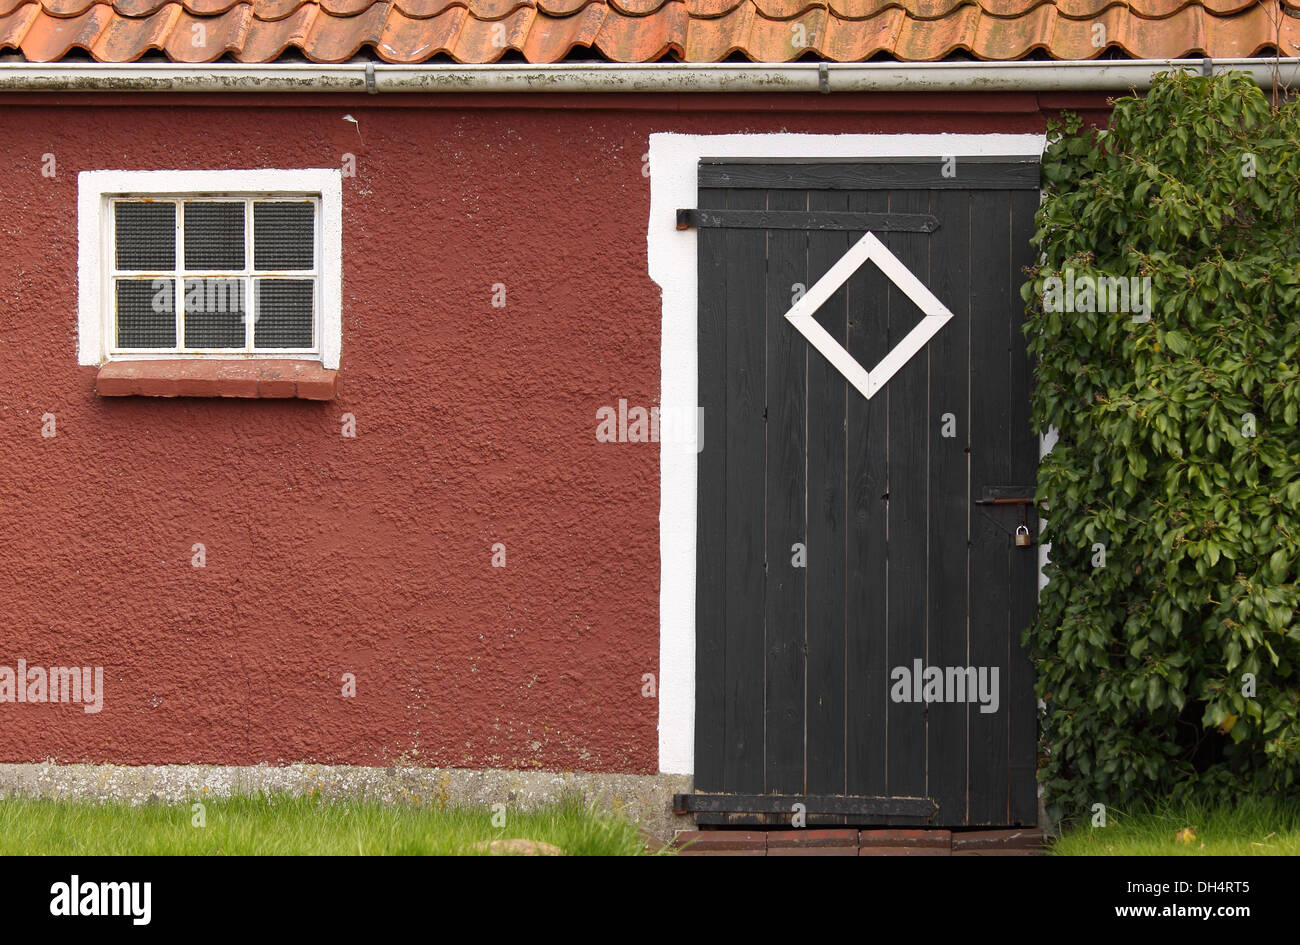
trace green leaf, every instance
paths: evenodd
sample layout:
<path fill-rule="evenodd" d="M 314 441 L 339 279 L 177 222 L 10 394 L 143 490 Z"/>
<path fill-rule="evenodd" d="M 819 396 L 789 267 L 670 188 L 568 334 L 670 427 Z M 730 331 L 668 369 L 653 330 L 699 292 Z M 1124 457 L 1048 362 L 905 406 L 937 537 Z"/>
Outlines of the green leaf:
<path fill-rule="evenodd" d="M 1279 549 L 1270 556 L 1268 567 L 1269 577 L 1274 583 L 1282 583 L 1285 579 L 1287 574 L 1289 563 L 1289 557 L 1287 553 L 1284 549 Z"/>
<path fill-rule="evenodd" d="M 1160 705 L 1162 701 L 1162 695 L 1164 687 L 1163 681 L 1157 676 L 1152 675 L 1148 680 L 1146 694 L 1146 707 L 1149 712 L 1154 712 Z"/>

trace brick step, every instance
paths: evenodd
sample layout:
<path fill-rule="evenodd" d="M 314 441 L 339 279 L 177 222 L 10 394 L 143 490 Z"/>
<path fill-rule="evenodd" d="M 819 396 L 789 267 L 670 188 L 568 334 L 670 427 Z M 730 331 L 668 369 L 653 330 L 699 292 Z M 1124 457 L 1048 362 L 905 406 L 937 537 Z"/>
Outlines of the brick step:
<path fill-rule="evenodd" d="M 984 830 L 820 828 L 796 829 L 774 829 L 704 829 L 679 832 L 671 845 L 681 856 L 769 855 L 774 856 L 923 856 L 929 855 L 994 856 L 1002 855 L 1023 856 L 1045 855 L 1041 830 L 1025 828 Z"/>

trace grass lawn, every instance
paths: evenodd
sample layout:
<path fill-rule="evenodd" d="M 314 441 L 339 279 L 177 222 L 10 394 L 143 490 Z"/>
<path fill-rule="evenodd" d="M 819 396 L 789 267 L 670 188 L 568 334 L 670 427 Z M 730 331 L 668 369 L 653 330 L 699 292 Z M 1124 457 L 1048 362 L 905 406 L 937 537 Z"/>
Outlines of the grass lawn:
<path fill-rule="evenodd" d="M 1250 799 L 1233 806 L 1209 809 L 1201 807 L 1167 806 L 1125 814 L 1111 809 L 1107 811 L 1107 827 L 1095 828 L 1086 823 L 1065 832 L 1050 850 L 1054 855 L 1073 856 L 1189 856 L 1300 855 L 1300 803 Z M 1178 836 L 1185 828 L 1191 828 L 1193 836 Z"/>
<path fill-rule="evenodd" d="M 116 802 L 106 803 L 0 798 L 0 854 L 117 855 L 484 855 L 473 844 L 504 838 L 521 838 L 553 844 L 569 855 L 645 855 L 646 849 L 634 826 L 619 818 L 597 813 L 577 802 L 565 802 L 530 812 L 507 810 L 505 828 L 492 826 L 492 810 L 458 810 L 280 795 L 204 799 L 206 826 L 196 827 L 191 803 L 133 806 Z"/>

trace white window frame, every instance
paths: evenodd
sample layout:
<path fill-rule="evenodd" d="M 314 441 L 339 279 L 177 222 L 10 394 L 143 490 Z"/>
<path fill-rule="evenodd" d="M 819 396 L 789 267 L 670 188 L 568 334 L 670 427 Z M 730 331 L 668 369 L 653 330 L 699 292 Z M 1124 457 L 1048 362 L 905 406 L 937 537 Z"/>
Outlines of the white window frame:
<path fill-rule="evenodd" d="M 145 171 L 95 170 L 78 174 L 78 364 L 100 366 L 110 361 L 200 359 L 211 360 L 284 359 L 319 360 L 326 369 L 338 369 L 341 355 L 341 283 L 342 175 L 339 169 L 255 169 L 251 170 Z M 252 351 L 153 351 L 116 349 L 113 278 L 115 265 L 113 200 L 133 197 L 171 199 L 269 198 L 276 199 L 310 198 L 317 201 L 316 264 L 313 277 L 316 281 L 315 347 L 311 352 L 280 350 Z"/>
<path fill-rule="evenodd" d="M 698 409 L 698 315 L 696 231 L 676 229 L 676 210 L 698 205 L 698 164 L 703 158 L 743 162 L 847 162 L 893 158 L 904 160 L 956 158 L 960 169 L 961 159 L 994 156 L 1041 157 L 1047 137 L 1035 134 L 853 134 L 831 135 L 777 133 L 706 135 L 655 133 L 650 135 L 649 155 L 651 196 L 647 238 L 649 276 L 661 289 L 662 306 L 660 407 L 663 416 L 695 416 Z M 660 624 L 658 768 L 662 773 L 694 775 L 697 446 L 660 440 Z M 703 417 L 703 436 L 709 436 L 709 417 Z M 1047 550 L 1040 546 L 1040 568 Z"/>

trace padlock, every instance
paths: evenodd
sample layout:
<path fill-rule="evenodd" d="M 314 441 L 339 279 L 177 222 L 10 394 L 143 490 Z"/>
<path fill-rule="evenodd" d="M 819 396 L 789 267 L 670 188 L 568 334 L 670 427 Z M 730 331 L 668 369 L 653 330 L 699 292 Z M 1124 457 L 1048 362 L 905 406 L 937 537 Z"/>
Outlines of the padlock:
<path fill-rule="evenodd" d="M 1028 547 L 1032 545 L 1033 541 L 1028 526 L 1022 524 L 1017 527 L 1015 534 L 1015 545 L 1018 547 Z"/>

